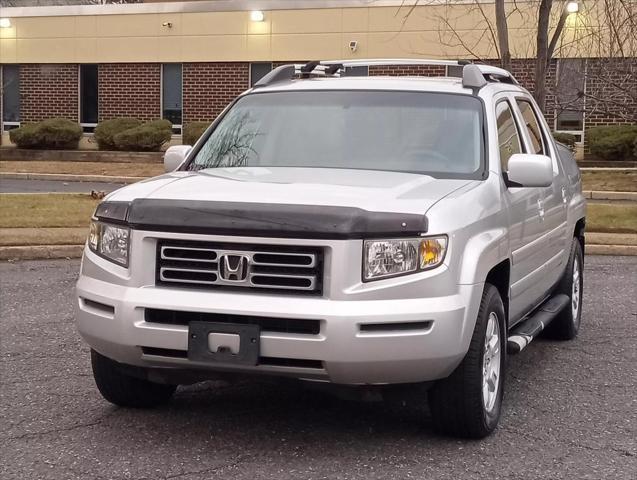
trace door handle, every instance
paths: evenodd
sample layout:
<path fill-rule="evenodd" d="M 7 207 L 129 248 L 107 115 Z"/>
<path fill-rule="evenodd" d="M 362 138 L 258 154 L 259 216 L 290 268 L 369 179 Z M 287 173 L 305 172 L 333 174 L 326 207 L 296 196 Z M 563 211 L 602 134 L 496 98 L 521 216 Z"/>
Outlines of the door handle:
<path fill-rule="evenodd" d="M 541 199 L 538 199 L 537 203 L 538 209 L 538 213 L 541 221 L 542 220 L 543 221 L 544 220 L 545 212 L 543 202 Z"/>
<path fill-rule="evenodd" d="M 562 199 L 564 204 L 566 204 L 568 200 L 567 197 L 567 190 L 565 186 L 563 184 L 561 188 Z"/>

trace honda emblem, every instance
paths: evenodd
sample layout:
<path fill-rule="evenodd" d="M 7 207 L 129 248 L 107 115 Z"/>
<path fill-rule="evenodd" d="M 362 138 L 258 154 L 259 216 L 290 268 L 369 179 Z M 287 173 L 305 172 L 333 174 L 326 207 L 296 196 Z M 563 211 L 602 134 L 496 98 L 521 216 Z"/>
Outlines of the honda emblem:
<path fill-rule="evenodd" d="M 226 254 L 219 257 L 219 276 L 222 280 L 230 282 L 243 282 L 247 279 L 249 262 L 249 256 Z"/>

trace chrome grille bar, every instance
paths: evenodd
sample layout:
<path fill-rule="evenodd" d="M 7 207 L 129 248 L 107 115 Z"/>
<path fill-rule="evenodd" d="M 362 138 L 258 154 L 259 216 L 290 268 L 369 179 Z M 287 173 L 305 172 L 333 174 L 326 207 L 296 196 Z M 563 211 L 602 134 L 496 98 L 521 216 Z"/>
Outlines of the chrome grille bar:
<path fill-rule="evenodd" d="M 168 260 L 175 260 L 179 261 L 186 260 L 195 260 L 203 262 L 216 262 L 217 254 L 215 250 L 207 248 L 194 248 L 196 247 L 189 248 L 177 246 L 161 246 L 161 259 Z M 195 256 L 183 256 L 175 255 L 175 252 L 182 252 L 182 255 L 195 254 Z M 210 259 L 205 258 L 204 253 L 210 253 Z"/>
<path fill-rule="evenodd" d="M 157 266 L 156 283 L 161 284 L 174 284 L 204 288 L 238 287 L 273 290 L 296 291 L 306 293 L 321 293 L 322 289 L 323 261 L 323 252 L 320 248 L 279 245 L 252 245 L 164 240 L 159 240 L 157 251 Z"/>

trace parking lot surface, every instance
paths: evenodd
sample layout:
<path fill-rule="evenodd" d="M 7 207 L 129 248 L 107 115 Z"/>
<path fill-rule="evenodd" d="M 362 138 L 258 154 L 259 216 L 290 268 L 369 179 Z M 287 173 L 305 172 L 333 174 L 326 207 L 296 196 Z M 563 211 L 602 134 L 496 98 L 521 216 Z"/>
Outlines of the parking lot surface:
<path fill-rule="evenodd" d="M 0 263 L 0 477 L 4 479 L 262 479 L 374 479 L 379 478 L 486 479 L 637 479 L 637 257 L 586 257 L 585 296 L 581 334 L 576 341 L 562 343 L 539 339 L 508 363 L 503 417 L 496 433 L 483 441 L 463 441 L 437 436 L 431 431 L 426 402 L 366 403 L 342 400 L 292 384 L 268 382 L 228 384 L 213 382 L 180 388 L 170 405 L 148 411 L 119 409 L 105 402 L 94 387 L 89 365 L 89 350 L 76 333 L 73 321 L 73 288 L 80 262 L 74 261 Z"/>

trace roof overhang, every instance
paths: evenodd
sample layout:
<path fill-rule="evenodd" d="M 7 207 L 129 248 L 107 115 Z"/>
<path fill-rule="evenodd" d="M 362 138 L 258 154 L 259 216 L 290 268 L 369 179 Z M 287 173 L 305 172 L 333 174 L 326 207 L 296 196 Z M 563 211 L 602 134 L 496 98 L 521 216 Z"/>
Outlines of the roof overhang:
<path fill-rule="evenodd" d="M 209 0 L 205 1 L 168 2 L 125 4 L 85 5 L 47 6 L 13 7 L 2 7 L 2 17 L 14 18 L 19 17 L 73 16 L 80 15 L 111 15 L 136 14 L 218 12 L 231 11 L 243 11 L 262 10 L 266 11 L 341 8 L 386 7 L 402 7 L 409 8 L 419 0 Z M 450 0 L 429 0 L 425 5 L 445 4 Z M 469 3 L 475 3 L 476 0 L 453 0 L 456 4 Z M 492 3 L 494 0 L 477 0 L 481 3 Z"/>

